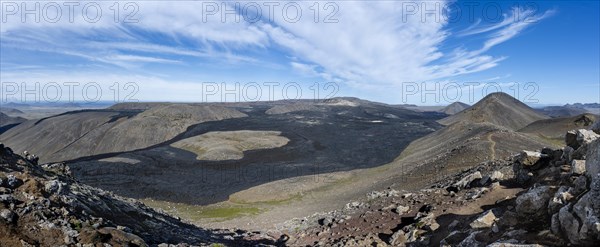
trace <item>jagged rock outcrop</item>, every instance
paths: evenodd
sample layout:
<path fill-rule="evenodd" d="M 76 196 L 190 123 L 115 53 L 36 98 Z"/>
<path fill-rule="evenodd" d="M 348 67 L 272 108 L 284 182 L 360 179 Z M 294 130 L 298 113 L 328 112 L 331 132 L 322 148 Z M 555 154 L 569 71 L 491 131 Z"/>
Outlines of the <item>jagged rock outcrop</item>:
<path fill-rule="evenodd" d="M 597 121 L 592 125 L 590 129 L 596 133 L 596 134 L 600 134 L 600 120 Z"/>
<path fill-rule="evenodd" d="M 599 139 L 589 144 L 592 148 L 591 147 L 588 151 L 587 156 L 587 160 L 585 164 L 586 168 L 586 174 L 590 177 L 592 177 L 600 173 L 600 148 L 598 148 L 600 145 L 600 139 Z"/>
<path fill-rule="evenodd" d="M 600 174 L 598 174 L 598 167 L 600 167 L 600 157 L 597 156 L 600 149 L 600 140 L 596 140 L 588 144 L 584 143 L 587 147 L 588 153 L 586 163 L 586 168 L 585 176 L 580 177 L 592 182 L 584 195 L 577 195 L 580 199 L 571 202 L 567 205 L 561 208 L 559 212 L 553 218 L 554 231 L 560 230 L 568 239 L 572 244 L 579 245 L 592 246 L 596 244 L 600 241 Z"/>
<path fill-rule="evenodd" d="M 554 189 L 549 186 L 540 186 L 531 189 L 525 193 L 516 198 L 516 211 L 518 215 L 524 219 L 533 219 L 542 218 L 546 216 L 546 209 L 548 206 L 549 201 L 554 193 Z"/>
<path fill-rule="evenodd" d="M 548 157 L 548 156 L 541 153 L 540 152 L 528 151 L 525 150 L 520 153 L 517 157 L 517 162 L 526 167 L 532 167 L 536 165 L 542 160 Z"/>
<path fill-rule="evenodd" d="M 0 143 L 0 242 L 2 246 L 70 246 L 83 245 L 140 246 L 157 245 L 163 243 L 176 244 L 183 243 L 195 245 L 207 245 L 211 243 L 222 243 L 230 245 L 253 246 L 257 244 L 276 244 L 276 240 L 260 233 L 249 233 L 242 231 L 216 230 L 204 230 L 163 213 L 154 210 L 137 201 L 117 196 L 110 192 L 79 183 L 71 177 L 69 167 L 61 163 L 37 165 L 22 157 Z"/>
<path fill-rule="evenodd" d="M 565 139 L 566 144 L 575 150 L 572 152 L 571 157 L 573 159 L 585 160 L 588 149 L 589 144 L 600 137 L 600 136 L 594 132 L 590 130 L 582 129 L 578 129 L 580 130 L 575 130 L 567 132 Z"/>
<path fill-rule="evenodd" d="M 488 210 L 480 215 L 476 220 L 469 224 L 471 228 L 488 228 L 493 226 L 493 224 L 497 218 L 493 211 L 494 210 Z"/>

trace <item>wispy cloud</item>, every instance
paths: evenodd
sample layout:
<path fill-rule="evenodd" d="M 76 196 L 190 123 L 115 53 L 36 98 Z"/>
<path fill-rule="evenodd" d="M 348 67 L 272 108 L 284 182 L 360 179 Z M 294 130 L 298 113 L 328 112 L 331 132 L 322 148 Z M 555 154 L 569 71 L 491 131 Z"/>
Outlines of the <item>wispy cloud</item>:
<path fill-rule="evenodd" d="M 528 27 L 535 24 L 544 19 L 551 16 L 557 12 L 554 10 L 549 10 L 537 15 L 535 10 L 516 7 L 511 9 L 510 15 L 505 14 L 503 20 L 498 24 L 480 27 L 473 26 L 460 33 L 459 36 L 468 36 L 478 34 L 487 34 L 488 39 L 486 40 L 481 48 L 472 52 L 471 55 L 477 55 L 487 51 L 497 45 L 512 39 Z"/>
<path fill-rule="evenodd" d="M 289 22 L 280 14 L 276 14 L 272 20 L 262 20 L 252 23 L 246 22 L 239 12 L 228 15 L 229 21 L 222 21 L 218 18 L 207 22 L 199 12 L 202 8 L 202 2 L 186 2 L 138 1 L 139 11 L 136 23 L 115 22 L 109 10 L 98 23 L 88 23 L 77 13 L 74 24 L 63 18 L 59 23 L 13 21 L 3 25 L 0 33 L 2 49 L 37 51 L 84 59 L 85 63 L 115 66 L 147 76 L 152 73 L 169 75 L 169 71 L 142 71 L 139 66 L 158 63 L 173 66 L 188 66 L 191 60 L 206 63 L 241 64 L 242 69 L 250 70 L 259 64 L 278 64 L 272 69 L 287 71 L 291 70 L 309 77 L 320 77 L 326 80 L 342 81 L 354 88 L 392 87 L 404 82 L 415 81 L 438 80 L 487 70 L 496 66 L 508 57 L 486 54 L 490 49 L 515 37 L 528 27 L 554 14 L 553 9 L 537 15 L 532 9 L 514 8 L 498 23 L 491 25 L 483 25 L 480 20 L 461 32 L 451 33 L 447 21 L 431 18 L 424 22 L 421 15 L 404 15 L 400 6 L 401 2 L 389 1 L 338 1 L 334 23 L 315 22 L 312 16 L 304 17 L 297 22 Z M 469 38 L 473 36 L 484 37 L 479 47 L 468 49 L 464 47 L 451 51 L 441 49 L 450 38 Z M 5 57 L 18 68 L 26 69 L 29 64 L 20 64 L 17 57 Z M 305 12 L 311 9 L 312 2 L 297 2 Z M 425 5 L 446 4 L 441 1 L 423 1 Z M 107 10 L 109 3 L 100 2 Z"/>
<path fill-rule="evenodd" d="M 107 59 L 110 60 L 129 62 L 136 62 L 155 63 L 180 63 L 180 61 L 167 59 L 152 57 L 145 56 L 127 55 L 114 55 L 112 56 L 108 56 Z"/>

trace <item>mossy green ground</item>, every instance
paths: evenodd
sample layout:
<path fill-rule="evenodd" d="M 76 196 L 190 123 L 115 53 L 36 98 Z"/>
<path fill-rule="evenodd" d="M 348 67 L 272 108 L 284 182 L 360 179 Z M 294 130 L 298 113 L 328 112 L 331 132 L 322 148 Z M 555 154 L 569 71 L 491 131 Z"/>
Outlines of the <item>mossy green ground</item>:
<path fill-rule="evenodd" d="M 282 200 L 265 201 L 257 203 L 233 202 L 225 202 L 214 205 L 206 206 L 184 204 L 182 203 L 175 203 L 150 199 L 143 199 L 142 202 L 151 207 L 161 209 L 172 215 L 191 221 L 199 221 L 208 219 L 217 222 L 234 219 L 240 217 L 257 215 L 267 210 L 269 206 L 277 206 L 290 203 L 294 200 L 298 200 L 302 197 L 299 194 L 290 198 Z"/>
<path fill-rule="evenodd" d="M 143 202 L 150 207 L 161 209 L 172 215 L 191 221 L 197 221 L 209 219 L 213 219 L 215 221 L 223 221 L 245 216 L 249 216 L 259 214 L 263 209 L 249 205 L 244 205 L 225 203 L 223 205 L 213 206 L 202 206 L 168 202 L 149 199 L 144 199 Z"/>

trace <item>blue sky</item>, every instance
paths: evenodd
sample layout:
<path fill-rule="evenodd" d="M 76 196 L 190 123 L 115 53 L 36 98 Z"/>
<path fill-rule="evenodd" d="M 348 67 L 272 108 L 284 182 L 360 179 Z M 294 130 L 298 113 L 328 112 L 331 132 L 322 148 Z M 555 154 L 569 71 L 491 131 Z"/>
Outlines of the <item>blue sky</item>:
<path fill-rule="evenodd" d="M 230 1 L 226 3 L 217 2 L 167 1 L 135 2 L 131 5 L 106 1 L 91 5 L 82 4 L 73 7 L 71 23 L 69 7 L 60 2 L 51 6 L 44 2 L 36 9 L 35 2 L 3 2 L 0 32 L 2 101 L 62 100 L 221 101 L 294 98 L 314 98 L 318 89 L 319 99 L 333 93 L 337 96 L 351 96 L 388 103 L 409 103 L 425 105 L 446 104 L 455 100 L 472 103 L 488 92 L 501 90 L 531 104 L 558 104 L 600 101 L 600 4 L 596 1 L 548 1 L 527 3 L 516 1 L 456 2 L 440 1 L 314 1 L 282 2 L 269 6 L 269 2 Z M 75 81 L 72 93 L 66 85 Z M 96 15 L 96 8 L 101 9 L 103 15 Z M 37 93 L 24 94 L 27 89 Z"/>

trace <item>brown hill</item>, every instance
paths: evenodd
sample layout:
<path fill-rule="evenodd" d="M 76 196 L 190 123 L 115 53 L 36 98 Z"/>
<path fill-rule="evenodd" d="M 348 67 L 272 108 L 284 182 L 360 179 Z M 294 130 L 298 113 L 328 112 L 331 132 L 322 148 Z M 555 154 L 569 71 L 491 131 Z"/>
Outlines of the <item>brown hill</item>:
<path fill-rule="evenodd" d="M 0 113 L 3 113 L 9 115 L 17 115 L 24 114 L 24 112 L 20 110 L 14 108 L 4 107 L 0 107 Z"/>
<path fill-rule="evenodd" d="M 534 150 L 539 149 L 552 144 L 543 140 L 488 123 L 480 123 L 458 122 L 430 134 L 411 143 L 403 152 L 397 161 L 405 172 L 414 169 L 411 173 L 415 176 L 440 176 L 472 167 L 482 162 L 490 161 L 498 159 L 504 160 L 523 149 Z"/>
<path fill-rule="evenodd" d="M 490 123 L 513 130 L 518 130 L 535 121 L 548 118 L 516 99 L 505 93 L 491 93 L 477 103 L 461 112 L 438 121 L 440 124 L 449 125 L 461 121 L 476 123 L 481 123 L 485 122 Z"/>
<path fill-rule="evenodd" d="M 26 121 L 26 119 L 21 117 L 13 117 L 9 116 L 2 112 L 0 112 L 0 133 L 1 133 L 12 127 L 13 127 L 25 121 Z"/>
<path fill-rule="evenodd" d="M 570 130 L 579 129 L 585 129 L 589 128 L 592 124 L 598 120 L 598 116 L 591 114 L 583 114 L 578 116 L 570 117 L 556 118 L 539 120 L 534 122 L 519 130 L 519 132 L 534 134 L 547 139 L 554 139 L 560 142 L 564 141 L 564 133 Z"/>
<path fill-rule="evenodd" d="M 108 110 L 87 110 L 67 113 L 39 120 L 30 120 L 0 135 L 0 140 L 9 145 L 19 152 L 28 151 L 41 157 L 41 162 L 62 161 L 90 155 L 128 151 L 144 148 L 164 142 L 186 131 L 189 126 L 204 122 L 243 117 L 248 116 L 236 110 L 220 106 L 207 105 L 203 106 L 195 106 L 184 104 L 169 104 L 165 105 L 159 105 L 143 112 Z"/>

